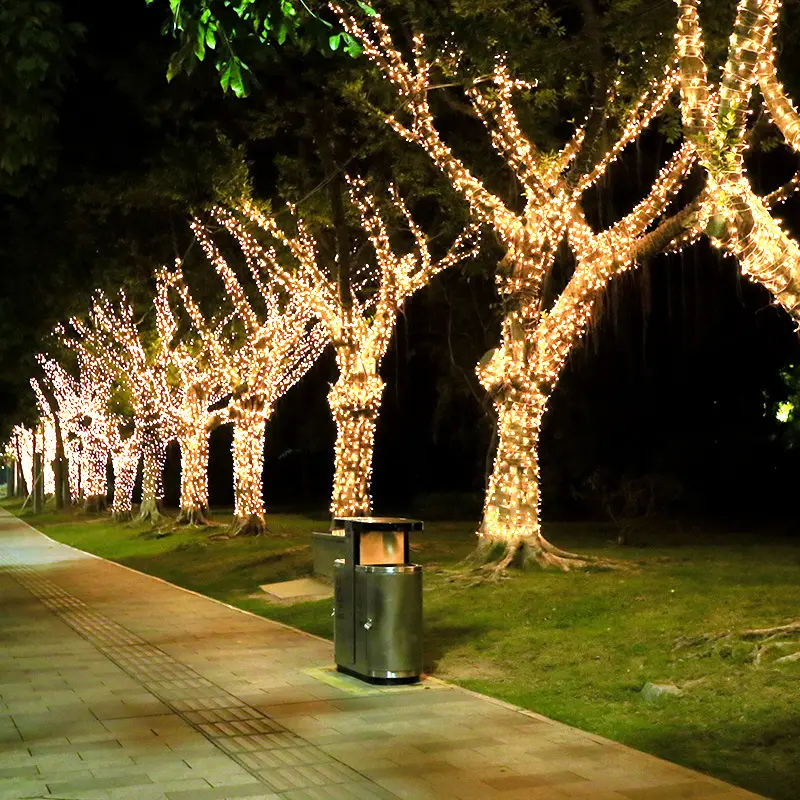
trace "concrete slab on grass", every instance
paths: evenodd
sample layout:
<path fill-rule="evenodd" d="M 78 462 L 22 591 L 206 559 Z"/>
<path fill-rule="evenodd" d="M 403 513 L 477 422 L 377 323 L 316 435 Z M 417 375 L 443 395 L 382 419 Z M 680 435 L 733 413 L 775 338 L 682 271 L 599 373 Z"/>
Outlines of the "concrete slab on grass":
<path fill-rule="evenodd" d="M 313 600 L 319 600 L 333 597 L 333 587 L 325 582 L 310 578 L 303 578 L 294 580 L 262 585 L 259 588 L 272 598 L 285 602 L 305 602 Z"/>

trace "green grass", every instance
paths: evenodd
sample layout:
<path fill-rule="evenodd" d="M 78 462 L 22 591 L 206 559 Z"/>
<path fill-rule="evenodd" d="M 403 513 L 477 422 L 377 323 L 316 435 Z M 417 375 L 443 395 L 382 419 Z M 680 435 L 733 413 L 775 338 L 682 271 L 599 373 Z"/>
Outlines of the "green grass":
<path fill-rule="evenodd" d="M 415 540 L 414 558 L 425 566 L 426 669 L 439 676 L 775 798 L 796 798 L 800 755 L 800 664 L 754 666 L 740 647 L 674 649 L 678 636 L 779 624 L 800 617 L 800 544 L 738 532 L 736 541 L 706 532 L 683 531 L 677 526 L 649 531 L 650 547 L 618 549 L 607 543 L 614 537 L 606 525 L 552 524 L 546 534 L 560 546 L 632 559 L 640 566 L 633 571 L 581 573 L 529 572 L 499 584 L 472 586 L 454 576 L 452 565 L 470 550 L 474 538 L 468 523 L 435 522 Z M 327 521 L 298 515 L 270 515 L 268 523 L 273 535 L 254 539 L 216 540 L 205 531 L 179 532 L 159 539 L 142 527 L 113 525 L 105 518 L 48 512 L 30 521 L 53 538 L 291 625 L 329 638 L 332 634 L 329 601 L 286 606 L 267 603 L 257 586 L 311 573 L 310 531 L 324 529 Z M 639 693 L 646 681 L 689 684 L 683 695 L 646 704 Z M 0 503 L 11 511 L 19 510 L 18 500 Z"/>

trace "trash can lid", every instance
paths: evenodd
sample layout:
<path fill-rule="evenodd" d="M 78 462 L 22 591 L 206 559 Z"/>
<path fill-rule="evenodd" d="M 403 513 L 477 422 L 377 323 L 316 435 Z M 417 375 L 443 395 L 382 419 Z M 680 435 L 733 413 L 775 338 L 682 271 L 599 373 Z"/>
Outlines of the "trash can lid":
<path fill-rule="evenodd" d="M 339 526 L 345 526 L 350 528 L 354 531 L 419 531 L 423 529 L 423 522 L 419 520 L 415 520 L 403 518 L 379 517 L 338 517 L 333 520 L 334 527 Z"/>

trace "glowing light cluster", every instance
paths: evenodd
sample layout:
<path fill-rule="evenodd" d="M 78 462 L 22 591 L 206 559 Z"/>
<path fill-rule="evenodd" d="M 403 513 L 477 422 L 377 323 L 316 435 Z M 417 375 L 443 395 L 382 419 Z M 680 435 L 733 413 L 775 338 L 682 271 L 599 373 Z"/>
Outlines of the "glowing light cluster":
<path fill-rule="evenodd" d="M 142 455 L 138 432 L 135 427 L 132 428 L 127 420 L 116 415 L 109 415 L 109 445 L 114 475 L 114 487 L 111 510 L 114 518 L 120 521 L 131 519 L 133 506 L 133 494 L 139 463 Z"/>
<path fill-rule="evenodd" d="M 106 472 L 109 454 L 107 407 L 111 388 L 111 378 L 97 359 L 91 358 L 85 350 L 77 353 L 78 377 L 72 375 L 54 359 L 39 354 L 37 358 L 58 403 L 58 414 L 64 438 L 65 453 L 69 462 L 70 491 L 73 498 L 83 500 L 91 505 L 104 505 L 107 491 L 107 477 Z"/>
<path fill-rule="evenodd" d="M 467 226 L 440 260 L 433 260 L 426 239 L 396 188 L 390 186 L 389 199 L 413 236 L 413 248 L 401 255 L 394 250 L 380 206 L 362 179 L 348 178 L 349 197 L 360 218 L 360 225 L 372 248 L 374 260 L 352 266 L 352 271 L 338 263 L 322 265 L 319 248 L 306 223 L 289 207 L 296 231 L 292 236 L 250 203 L 240 209 L 246 222 L 269 240 L 264 246 L 236 215 L 221 208 L 214 209 L 215 219 L 227 228 L 239 244 L 253 272 L 269 275 L 303 307 L 313 313 L 334 348 L 339 375 L 327 398 L 337 430 L 331 511 L 338 516 L 365 514 L 371 510 L 370 489 L 375 431 L 384 385 L 378 371 L 390 341 L 396 319 L 406 300 L 442 270 L 477 252 L 477 226 Z M 340 291 L 340 269 L 345 276 L 346 290 Z"/>
<path fill-rule="evenodd" d="M 51 417 L 43 417 L 37 426 L 31 429 L 21 425 L 15 426 L 12 430 L 11 437 L 6 449 L 12 456 L 19 466 L 28 494 L 33 493 L 34 483 L 34 460 L 36 455 L 42 456 L 42 470 L 43 492 L 44 496 L 53 494 L 55 487 L 55 482 L 52 464 L 55 454 L 55 438 L 53 421 Z"/>

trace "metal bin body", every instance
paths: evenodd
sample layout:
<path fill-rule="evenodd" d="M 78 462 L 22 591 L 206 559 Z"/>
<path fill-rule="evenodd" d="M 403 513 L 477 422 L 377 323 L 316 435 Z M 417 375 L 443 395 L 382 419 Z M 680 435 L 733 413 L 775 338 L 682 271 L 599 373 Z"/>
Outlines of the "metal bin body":
<path fill-rule="evenodd" d="M 412 682 L 418 680 L 422 670 L 422 567 L 408 563 L 408 532 L 413 529 L 419 530 L 422 524 L 406 520 L 373 520 L 359 517 L 355 525 L 348 525 L 349 519 L 336 520 L 334 524 L 343 523 L 352 547 L 347 548 L 346 556 L 334 562 L 335 607 L 334 612 L 334 642 L 335 660 L 338 668 L 373 682 L 384 683 Z M 392 563 L 360 563 L 363 557 L 366 561 L 387 560 Z"/>

